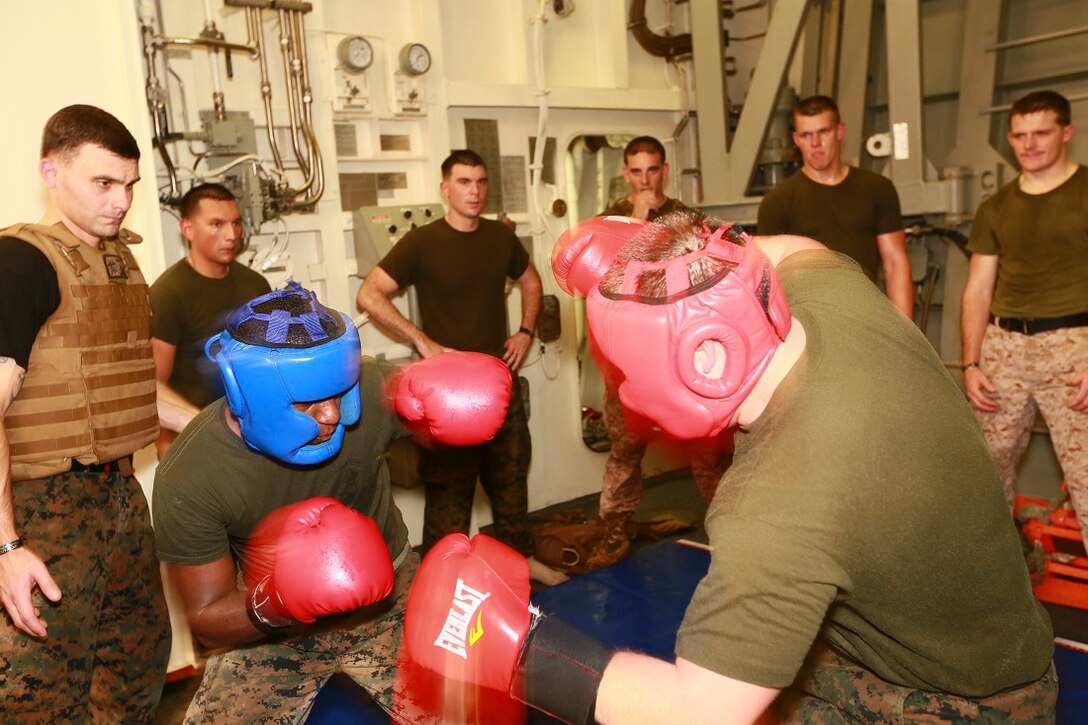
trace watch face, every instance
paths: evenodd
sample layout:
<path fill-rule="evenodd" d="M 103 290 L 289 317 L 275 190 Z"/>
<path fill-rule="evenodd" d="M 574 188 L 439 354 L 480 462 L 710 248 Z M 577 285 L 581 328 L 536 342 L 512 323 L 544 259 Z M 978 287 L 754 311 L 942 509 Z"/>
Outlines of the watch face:
<path fill-rule="evenodd" d="M 338 48 L 338 52 L 342 66 L 349 72 L 360 72 L 369 67 L 373 60 L 373 50 L 371 44 L 364 38 L 360 36 L 354 36 L 342 40 Z"/>
<path fill-rule="evenodd" d="M 424 45 L 417 43 L 413 43 L 406 46 L 403 54 L 403 58 L 406 72 L 417 75 L 425 73 L 429 68 L 431 63 L 431 59 L 429 51 Z"/>

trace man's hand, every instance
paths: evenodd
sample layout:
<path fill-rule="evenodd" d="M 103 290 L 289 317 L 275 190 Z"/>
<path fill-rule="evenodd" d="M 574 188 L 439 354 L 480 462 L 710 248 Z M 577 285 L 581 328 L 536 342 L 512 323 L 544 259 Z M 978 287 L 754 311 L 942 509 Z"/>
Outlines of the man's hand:
<path fill-rule="evenodd" d="M 507 338 L 504 344 L 504 349 L 503 360 L 511 371 L 517 371 L 523 361 L 532 342 L 532 336 L 527 333 L 519 331 Z"/>
<path fill-rule="evenodd" d="M 44 639 L 47 635 L 47 624 L 40 616 L 40 610 L 34 606 L 32 598 L 33 590 L 36 585 L 50 601 L 56 602 L 61 599 L 61 591 L 49 573 L 42 560 L 27 548 L 20 548 L 0 556 L 0 599 L 12 620 L 14 626 L 32 636 Z"/>
<path fill-rule="evenodd" d="M 655 211 L 658 205 L 658 200 L 657 193 L 651 189 L 646 189 L 636 193 L 631 200 L 633 206 L 632 217 L 648 221 L 651 213 Z"/>
<path fill-rule="evenodd" d="M 434 356 L 443 352 L 452 351 L 453 348 L 446 347 L 439 344 L 428 338 L 425 337 L 416 343 L 415 346 L 420 355 L 425 358 Z"/>
<path fill-rule="evenodd" d="M 1067 406 L 1072 410 L 1079 413 L 1088 413 L 1088 368 L 1085 368 L 1075 377 L 1067 382 L 1066 384 L 1077 389 L 1074 396 Z"/>
<path fill-rule="evenodd" d="M 996 388 L 978 366 L 973 366 L 964 370 L 964 381 L 967 398 L 972 407 L 983 412 L 995 412 L 1000 408 L 996 401 L 999 396 Z"/>

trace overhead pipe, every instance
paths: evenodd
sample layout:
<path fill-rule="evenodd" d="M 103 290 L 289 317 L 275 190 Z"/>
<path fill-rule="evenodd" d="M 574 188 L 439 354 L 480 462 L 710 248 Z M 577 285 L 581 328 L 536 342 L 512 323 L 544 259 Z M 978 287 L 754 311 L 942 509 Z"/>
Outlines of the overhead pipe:
<path fill-rule="evenodd" d="M 652 55 L 669 59 L 680 56 L 691 55 L 693 48 L 691 33 L 677 35 L 658 35 L 651 31 L 648 26 L 645 12 L 646 0 L 632 0 L 630 7 L 628 27 L 635 39 L 642 48 Z"/>
<path fill-rule="evenodd" d="M 274 120 L 272 106 L 272 93 L 267 64 L 267 57 L 264 46 L 259 8 L 246 7 L 245 10 L 249 40 L 253 44 L 257 51 L 260 79 L 260 88 L 265 116 L 266 130 L 275 166 L 279 170 L 283 170 L 284 166 L 278 142 L 274 132 Z"/>
<path fill-rule="evenodd" d="M 309 79 L 307 47 L 306 42 L 302 11 L 295 11 L 295 33 L 299 49 L 300 69 L 300 86 L 302 106 L 301 124 L 305 134 L 314 172 L 313 190 L 308 198 L 304 200 L 309 206 L 321 198 L 324 188 L 324 176 L 323 161 L 313 124 L 313 94 Z"/>
<path fill-rule="evenodd" d="M 310 206 L 318 200 L 323 192 L 324 179 L 320 154 L 312 126 L 312 94 L 309 86 L 308 71 L 305 61 L 305 45 L 301 11 L 293 8 L 279 10 L 281 52 L 288 89 L 288 105 L 292 145 L 301 170 L 304 175 L 304 184 L 298 189 L 292 190 L 295 196 L 307 191 L 303 199 L 295 199 L 287 204 L 292 208 L 304 208 Z"/>
<path fill-rule="evenodd" d="M 167 201 L 176 201 L 180 196 L 176 167 L 165 144 L 165 137 L 169 134 L 168 117 L 168 109 L 165 99 L 165 90 L 159 81 L 156 69 L 156 51 L 154 43 L 154 28 L 151 17 L 143 16 L 141 20 L 141 31 L 145 61 L 147 66 L 147 76 L 145 84 L 145 96 L 152 122 L 153 134 L 153 144 L 159 153 L 167 172 L 170 189 Z"/>

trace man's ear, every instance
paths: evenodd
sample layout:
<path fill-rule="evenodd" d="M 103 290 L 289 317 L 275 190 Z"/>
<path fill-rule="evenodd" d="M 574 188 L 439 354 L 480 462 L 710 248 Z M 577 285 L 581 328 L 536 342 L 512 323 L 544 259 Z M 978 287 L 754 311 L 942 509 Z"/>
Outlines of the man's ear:
<path fill-rule="evenodd" d="M 181 234 L 188 244 L 192 244 L 192 222 L 182 217 L 179 221 L 179 229 Z"/>
<path fill-rule="evenodd" d="M 53 158 L 45 157 L 40 160 L 39 165 L 40 174 L 44 181 L 47 187 L 51 189 L 56 187 L 58 171 L 58 164 Z"/>

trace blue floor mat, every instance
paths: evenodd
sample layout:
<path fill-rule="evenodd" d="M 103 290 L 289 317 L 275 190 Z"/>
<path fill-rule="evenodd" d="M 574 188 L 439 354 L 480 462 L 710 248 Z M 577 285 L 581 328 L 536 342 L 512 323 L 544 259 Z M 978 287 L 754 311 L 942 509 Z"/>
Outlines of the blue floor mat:
<path fill-rule="evenodd" d="M 643 550 L 608 567 L 572 579 L 560 585 L 535 592 L 531 600 L 545 611 L 560 615 L 564 621 L 592 635 L 610 647 L 629 649 L 672 661 L 677 629 L 697 584 L 706 573 L 710 558 L 707 550 L 679 544 L 669 543 Z"/>
<path fill-rule="evenodd" d="M 1088 722 L 1088 645 L 1077 643 L 1064 643 L 1060 640 L 1056 643 L 1054 659 L 1059 679 L 1059 691 L 1056 722 L 1060 725 L 1079 725 Z"/>
<path fill-rule="evenodd" d="M 383 711 L 365 690 L 344 673 L 337 673 L 332 676 L 319 691 L 306 721 L 306 725 L 385 725 L 391 722 L 390 716 Z"/>

